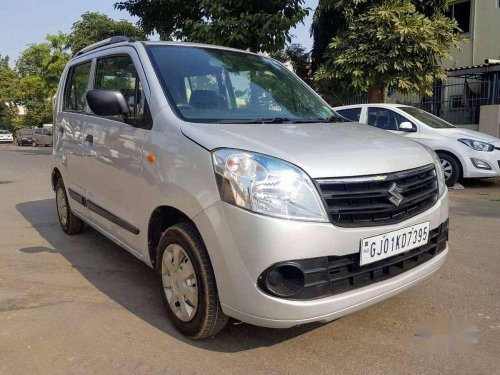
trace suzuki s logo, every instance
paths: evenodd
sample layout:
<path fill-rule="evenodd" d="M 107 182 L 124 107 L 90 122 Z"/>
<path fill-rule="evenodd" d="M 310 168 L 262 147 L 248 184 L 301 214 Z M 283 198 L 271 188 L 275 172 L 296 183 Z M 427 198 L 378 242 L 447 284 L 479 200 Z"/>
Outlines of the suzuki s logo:
<path fill-rule="evenodd" d="M 389 201 L 396 206 L 400 205 L 404 198 L 404 196 L 400 193 L 402 192 L 402 188 L 395 183 L 393 183 L 388 190 L 388 192 L 391 196 L 390 198 L 389 196 Z"/>

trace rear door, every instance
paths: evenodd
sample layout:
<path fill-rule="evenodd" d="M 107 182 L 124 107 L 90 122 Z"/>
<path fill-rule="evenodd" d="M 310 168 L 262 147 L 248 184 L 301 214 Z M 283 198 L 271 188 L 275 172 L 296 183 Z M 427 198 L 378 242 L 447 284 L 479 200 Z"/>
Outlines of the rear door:
<path fill-rule="evenodd" d="M 93 82 L 93 89 L 112 89 L 121 91 L 129 106 L 129 116 L 91 116 L 84 130 L 86 142 L 84 146 L 88 155 L 88 167 L 91 174 L 88 179 L 87 203 L 90 217 L 92 222 L 123 243 L 129 249 L 139 253 L 139 223 L 136 215 L 138 199 L 142 168 L 142 151 L 145 134 L 150 126 L 145 88 L 145 80 L 138 57 L 132 48 L 124 47 L 119 54 L 98 56 L 95 63 L 95 71 Z"/>
<path fill-rule="evenodd" d="M 54 127 L 54 132 L 56 132 L 56 141 L 55 150 L 56 156 L 62 158 L 63 171 L 62 172 L 66 188 L 70 197 L 70 202 L 71 208 L 82 216 L 88 218 L 88 209 L 83 205 L 87 192 L 86 184 L 87 180 L 88 168 L 86 164 L 87 159 L 84 152 L 83 146 L 84 138 L 83 134 L 84 125 L 89 114 L 86 98 L 86 93 L 88 89 L 90 80 L 90 75 L 92 67 L 92 60 L 77 63 L 69 68 L 64 85 L 64 89 L 59 98 Z"/>

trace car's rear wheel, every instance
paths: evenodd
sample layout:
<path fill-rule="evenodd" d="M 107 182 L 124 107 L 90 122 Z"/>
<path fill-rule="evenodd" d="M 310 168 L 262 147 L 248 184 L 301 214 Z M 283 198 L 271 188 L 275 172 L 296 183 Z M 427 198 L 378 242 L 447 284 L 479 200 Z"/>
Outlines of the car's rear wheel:
<path fill-rule="evenodd" d="M 457 160 L 452 156 L 442 153 L 438 153 L 444 173 L 446 185 L 449 187 L 451 187 L 455 185 L 461 176 L 461 170 Z"/>
<path fill-rule="evenodd" d="M 206 249 L 199 235 L 191 225 L 182 222 L 169 228 L 163 234 L 158 245 L 157 270 L 162 300 L 169 316 L 174 325 L 180 332 L 193 339 L 201 339 L 212 336 L 224 328 L 229 318 L 222 311 L 219 300 L 213 269 Z"/>
<path fill-rule="evenodd" d="M 61 178 L 56 182 L 56 205 L 59 222 L 63 231 L 67 234 L 71 235 L 80 233 L 82 229 L 83 225 L 83 221 L 74 215 L 71 210 L 68 200 L 64 184 Z"/>

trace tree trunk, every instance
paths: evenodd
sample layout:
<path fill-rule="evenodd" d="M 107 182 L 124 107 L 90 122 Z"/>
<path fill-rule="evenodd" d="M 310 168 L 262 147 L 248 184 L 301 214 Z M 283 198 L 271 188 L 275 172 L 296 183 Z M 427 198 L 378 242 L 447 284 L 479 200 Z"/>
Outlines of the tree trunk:
<path fill-rule="evenodd" d="M 386 97 L 387 91 L 385 87 L 381 87 L 375 86 L 368 89 L 368 102 L 371 103 L 383 103 L 386 101 Z"/>

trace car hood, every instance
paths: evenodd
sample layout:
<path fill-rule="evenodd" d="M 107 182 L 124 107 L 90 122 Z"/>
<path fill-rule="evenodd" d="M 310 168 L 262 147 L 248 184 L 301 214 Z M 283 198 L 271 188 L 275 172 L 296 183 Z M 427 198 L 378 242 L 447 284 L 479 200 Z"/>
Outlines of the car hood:
<path fill-rule="evenodd" d="M 268 155 L 288 161 L 298 166 L 314 178 L 331 177 L 343 177 L 386 173 L 419 167 L 433 162 L 433 158 L 426 149 L 414 141 L 368 126 L 355 123 L 327 124 L 322 123 L 294 124 L 206 124 L 185 122 L 181 127 L 183 134 L 208 150 L 220 148 L 232 148 L 246 150 Z"/>
<path fill-rule="evenodd" d="M 444 129 L 435 129 L 438 133 L 446 137 L 455 139 L 464 138 L 472 139 L 486 142 L 491 143 L 498 145 L 500 144 L 500 139 L 480 132 L 462 128 L 448 128 Z"/>

